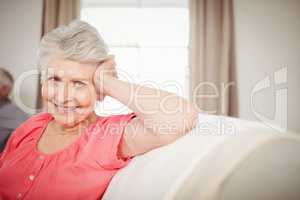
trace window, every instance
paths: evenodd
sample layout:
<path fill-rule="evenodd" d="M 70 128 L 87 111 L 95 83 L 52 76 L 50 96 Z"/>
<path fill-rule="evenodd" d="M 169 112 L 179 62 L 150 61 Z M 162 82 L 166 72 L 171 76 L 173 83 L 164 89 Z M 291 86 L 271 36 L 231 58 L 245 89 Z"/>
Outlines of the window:
<path fill-rule="evenodd" d="M 81 18 L 96 27 L 108 45 L 111 53 L 115 55 L 120 79 L 125 79 L 131 82 L 148 85 L 176 93 L 179 95 L 187 97 L 187 82 L 186 77 L 188 66 L 188 9 L 185 1 L 181 0 L 165 1 L 147 1 L 120 1 L 103 1 L 82 0 Z M 107 97 L 105 101 L 98 105 L 97 112 L 102 114 L 116 114 L 129 112 L 130 110 L 115 100 Z"/>

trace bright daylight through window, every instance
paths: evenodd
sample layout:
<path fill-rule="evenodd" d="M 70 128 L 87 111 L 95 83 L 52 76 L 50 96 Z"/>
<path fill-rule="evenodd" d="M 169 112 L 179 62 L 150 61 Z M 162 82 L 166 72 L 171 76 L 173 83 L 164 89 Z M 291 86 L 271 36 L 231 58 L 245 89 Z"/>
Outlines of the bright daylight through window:
<path fill-rule="evenodd" d="M 114 54 L 116 58 L 117 67 L 119 74 L 119 78 L 132 82 L 144 84 L 177 93 L 179 95 L 187 97 L 187 90 L 188 48 L 188 35 L 189 15 L 187 6 L 185 1 L 168 0 L 147 2 L 148 1 L 136 1 L 126 4 L 126 1 L 102 1 L 82 0 L 81 19 L 86 21 L 96 27 L 108 45 L 110 50 L 110 54 Z M 130 112 L 127 108 L 115 100 L 107 97 L 104 102 L 97 106 L 97 112 L 104 114 L 117 114 Z"/>

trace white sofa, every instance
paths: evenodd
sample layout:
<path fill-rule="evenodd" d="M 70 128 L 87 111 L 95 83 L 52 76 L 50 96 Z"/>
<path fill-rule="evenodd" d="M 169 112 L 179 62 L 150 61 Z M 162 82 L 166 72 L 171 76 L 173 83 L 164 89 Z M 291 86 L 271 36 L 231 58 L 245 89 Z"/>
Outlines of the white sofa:
<path fill-rule="evenodd" d="M 300 200 L 300 139 L 297 134 L 285 133 L 280 133 L 260 123 L 247 121 L 233 118 L 200 114 L 197 127 L 184 137 L 169 145 L 154 150 L 135 158 L 114 177 L 103 197 L 104 200 L 178 200 L 192 199 L 209 200 Z"/>

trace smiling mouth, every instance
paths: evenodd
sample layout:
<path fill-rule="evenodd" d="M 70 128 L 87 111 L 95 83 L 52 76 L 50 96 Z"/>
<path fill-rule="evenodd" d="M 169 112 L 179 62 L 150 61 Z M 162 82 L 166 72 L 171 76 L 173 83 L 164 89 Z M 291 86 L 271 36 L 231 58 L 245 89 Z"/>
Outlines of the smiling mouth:
<path fill-rule="evenodd" d="M 57 104 L 53 103 L 55 107 L 59 113 L 68 113 L 73 112 L 78 108 L 80 108 L 80 106 L 61 106 Z"/>

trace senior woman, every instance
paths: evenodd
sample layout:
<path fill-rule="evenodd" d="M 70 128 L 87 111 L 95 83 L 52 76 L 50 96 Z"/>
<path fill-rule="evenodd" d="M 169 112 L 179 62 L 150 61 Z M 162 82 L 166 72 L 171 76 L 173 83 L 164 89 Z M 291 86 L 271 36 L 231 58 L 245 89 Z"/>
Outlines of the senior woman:
<path fill-rule="evenodd" d="M 107 48 L 97 30 L 85 22 L 79 21 L 74 21 L 67 26 L 60 27 L 47 34 L 42 40 L 39 51 L 39 64 L 42 70 L 42 96 L 47 112 L 40 113 L 32 117 L 15 130 L 8 142 L 0 158 L 0 199 L 64 199 L 68 200 L 77 199 L 97 199 L 101 198 L 112 177 L 134 157 L 157 147 L 168 144 L 180 137 L 194 126 L 197 116 L 195 108 L 186 100 L 171 93 L 123 81 L 118 79 L 113 58 L 107 55 Z M 128 106 L 134 113 L 108 116 L 97 116 L 94 111 L 95 101 L 101 101 L 105 96 L 109 96 Z"/>

